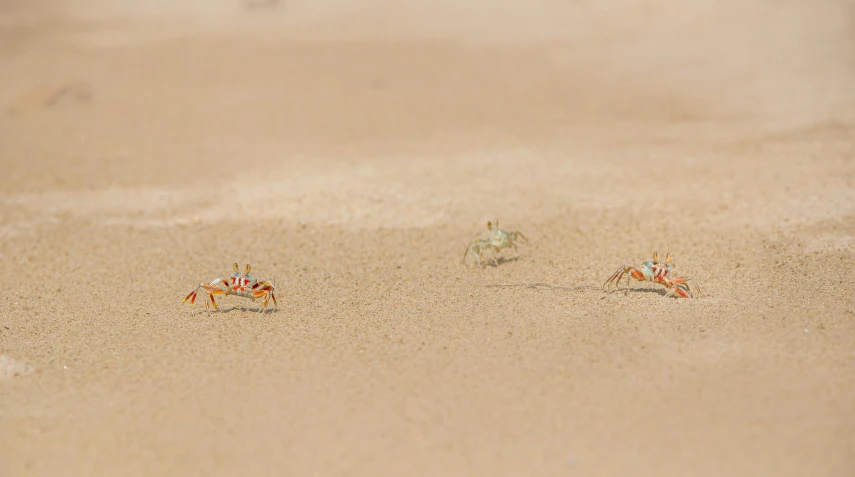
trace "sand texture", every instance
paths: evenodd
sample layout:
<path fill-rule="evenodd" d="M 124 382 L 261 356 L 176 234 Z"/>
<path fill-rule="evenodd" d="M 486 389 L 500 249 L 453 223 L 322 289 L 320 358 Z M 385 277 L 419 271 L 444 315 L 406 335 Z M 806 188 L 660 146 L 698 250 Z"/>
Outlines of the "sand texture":
<path fill-rule="evenodd" d="M 697 0 L 533 1 L 252 0 L 206 1 L 9 0 L 0 3 L 0 476 L 15 476 L 852 476 L 855 472 L 855 5 L 850 1 Z M 259 314 L 258 304 L 230 295 L 213 314 L 181 302 L 196 284 L 230 274 L 235 261 L 276 284 L 279 309 Z M 663 286 L 633 282 L 631 291 L 603 291 L 603 283 L 621 265 L 639 266 L 655 252 L 673 254 L 677 273 L 694 278 L 703 293 L 694 299 L 667 299 Z M 494 219 L 530 239 L 481 269 L 460 264 L 469 241 L 488 236 L 486 222 Z"/>

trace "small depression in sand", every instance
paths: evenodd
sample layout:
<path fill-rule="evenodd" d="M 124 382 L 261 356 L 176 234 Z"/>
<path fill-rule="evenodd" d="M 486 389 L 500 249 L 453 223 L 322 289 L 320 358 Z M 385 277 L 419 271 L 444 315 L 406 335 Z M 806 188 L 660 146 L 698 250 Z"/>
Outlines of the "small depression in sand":
<path fill-rule="evenodd" d="M 4 355 L 0 355 L 0 380 L 4 380 L 26 375 L 32 373 L 33 369 L 29 366 L 21 362 Z"/>

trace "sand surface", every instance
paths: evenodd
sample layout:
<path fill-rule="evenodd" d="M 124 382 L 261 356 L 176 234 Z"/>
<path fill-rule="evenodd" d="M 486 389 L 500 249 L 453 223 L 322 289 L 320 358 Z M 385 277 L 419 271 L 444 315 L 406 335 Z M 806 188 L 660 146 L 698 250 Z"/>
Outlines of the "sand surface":
<path fill-rule="evenodd" d="M 0 476 L 270 475 L 425 476 L 852 476 L 855 460 L 855 5 L 845 1 L 563 1 L 221 0 L 172 2 L 6 0 L 0 7 Z M 257 314 L 257 303 L 226 296 L 215 314 L 180 302 L 196 284 L 230 274 L 233 262 L 253 264 L 253 275 L 276 281 L 279 310 Z M 604 292 L 601 285 L 619 266 L 647 261 L 654 251 L 673 253 L 678 272 L 695 278 L 703 294 L 695 299 L 666 299 L 662 286 L 634 283 L 632 291 Z M 468 241 L 487 236 L 486 221 L 495 219 L 530 238 L 518 251 L 504 250 L 498 265 L 471 270 L 460 263 Z"/>

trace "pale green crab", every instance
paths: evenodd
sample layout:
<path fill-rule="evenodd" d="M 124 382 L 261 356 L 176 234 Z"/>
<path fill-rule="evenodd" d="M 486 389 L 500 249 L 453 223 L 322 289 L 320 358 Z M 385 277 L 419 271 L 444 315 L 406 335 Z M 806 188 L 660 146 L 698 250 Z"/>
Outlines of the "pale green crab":
<path fill-rule="evenodd" d="M 470 266 L 474 265 L 481 266 L 483 262 L 485 252 L 487 255 L 487 263 L 493 263 L 498 264 L 497 257 L 498 253 L 503 249 L 508 248 L 513 248 L 518 257 L 517 242 L 528 242 L 528 239 L 521 232 L 504 230 L 499 228 L 499 222 L 497 218 L 495 221 L 488 221 L 487 226 L 490 231 L 490 234 L 487 240 L 481 239 L 473 240 L 468 246 L 462 261 Z"/>

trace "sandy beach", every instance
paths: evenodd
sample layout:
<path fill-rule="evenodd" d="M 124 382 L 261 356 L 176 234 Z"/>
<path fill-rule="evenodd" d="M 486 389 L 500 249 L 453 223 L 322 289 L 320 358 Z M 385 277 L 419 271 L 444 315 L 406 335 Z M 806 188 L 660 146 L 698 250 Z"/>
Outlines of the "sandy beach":
<path fill-rule="evenodd" d="M 7 476 L 786 476 L 850 476 L 855 470 L 855 8 L 851 1 L 569 1 L 215 0 L 203 1 L 9 0 L 0 4 L 0 473 Z M 235 261 L 276 286 L 277 309 L 259 313 L 260 303 L 227 295 L 214 313 L 181 302 L 197 284 L 228 276 Z M 603 290 L 604 281 L 624 264 L 639 267 L 655 253 L 673 255 L 676 274 L 694 278 L 702 293 L 690 299 L 668 298 L 662 285 L 633 282 L 631 290 Z M 529 239 L 484 268 L 460 263 L 469 241 L 485 238 L 494 219 Z"/>

